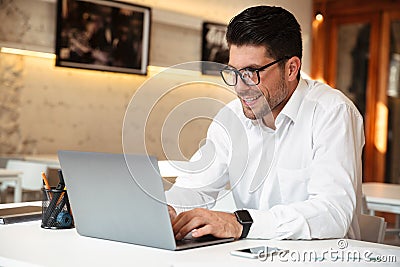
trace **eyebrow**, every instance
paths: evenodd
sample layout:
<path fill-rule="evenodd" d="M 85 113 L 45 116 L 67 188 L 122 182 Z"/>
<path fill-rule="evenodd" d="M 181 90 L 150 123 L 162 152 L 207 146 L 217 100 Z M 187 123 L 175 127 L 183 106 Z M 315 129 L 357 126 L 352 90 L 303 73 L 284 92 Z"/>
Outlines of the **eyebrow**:
<path fill-rule="evenodd" d="M 254 64 L 246 66 L 241 68 L 237 68 L 233 66 L 228 63 L 228 66 L 238 70 L 240 70 L 248 68 L 254 69 L 261 68 L 263 65 Z"/>

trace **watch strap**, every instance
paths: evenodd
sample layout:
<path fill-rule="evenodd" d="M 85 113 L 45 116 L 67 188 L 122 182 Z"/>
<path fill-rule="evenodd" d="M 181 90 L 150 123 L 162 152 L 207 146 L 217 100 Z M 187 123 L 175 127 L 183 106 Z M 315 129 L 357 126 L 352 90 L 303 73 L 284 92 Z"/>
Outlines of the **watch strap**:
<path fill-rule="evenodd" d="M 240 237 L 240 239 L 246 238 L 248 234 L 253 221 L 250 214 L 247 210 L 237 210 L 239 211 L 235 211 L 234 213 L 238 221 L 242 226 L 243 228 L 242 233 Z"/>

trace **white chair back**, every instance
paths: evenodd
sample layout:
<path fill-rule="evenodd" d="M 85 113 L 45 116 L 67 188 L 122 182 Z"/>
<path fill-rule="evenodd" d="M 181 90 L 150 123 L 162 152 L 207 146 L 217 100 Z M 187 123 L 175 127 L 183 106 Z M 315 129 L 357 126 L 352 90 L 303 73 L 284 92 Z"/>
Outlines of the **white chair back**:
<path fill-rule="evenodd" d="M 21 176 L 22 183 L 22 189 L 29 190 L 41 190 L 43 184 L 42 180 L 41 171 L 46 173 L 47 169 L 47 164 L 17 160 L 9 160 L 6 165 L 6 169 L 17 170 L 24 172 Z M 9 185 L 14 186 L 10 183 Z"/>

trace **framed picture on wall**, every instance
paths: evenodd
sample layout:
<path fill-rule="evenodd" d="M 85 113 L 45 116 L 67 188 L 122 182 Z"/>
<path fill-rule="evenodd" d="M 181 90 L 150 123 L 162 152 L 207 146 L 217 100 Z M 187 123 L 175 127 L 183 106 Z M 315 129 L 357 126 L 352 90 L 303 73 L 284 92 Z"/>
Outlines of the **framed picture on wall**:
<path fill-rule="evenodd" d="M 116 72 L 139 74 L 146 75 L 149 55 L 151 9 L 147 7 L 114 1 L 98 0 L 58 0 L 57 5 L 56 57 L 56 66 L 79 68 Z"/>
<path fill-rule="evenodd" d="M 227 27 L 226 25 L 208 22 L 204 22 L 202 30 L 202 61 L 216 62 L 223 64 L 227 64 L 229 59 L 229 52 L 228 47 L 225 36 Z M 220 64 L 213 65 L 213 64 L 204 63 L 202 66 L 202 73 L 205 74 L 215 75 L 219 75 Z"/>

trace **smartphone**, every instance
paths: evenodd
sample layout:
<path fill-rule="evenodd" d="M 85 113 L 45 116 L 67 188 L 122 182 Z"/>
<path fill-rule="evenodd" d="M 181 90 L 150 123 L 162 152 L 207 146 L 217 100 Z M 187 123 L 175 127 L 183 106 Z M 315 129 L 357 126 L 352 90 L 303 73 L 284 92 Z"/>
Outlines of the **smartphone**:
<path fill-rule="evenodd" d="M 283 250 L 276 247 L 260 246 L 256 247 L 254 247 L 237 250 L 231 251 L 231 255 L 243 257 L 247 258 L 256 259 L 261 257 L 265 258 L 266 255 L 269 255 L 283 251 Z"/>

